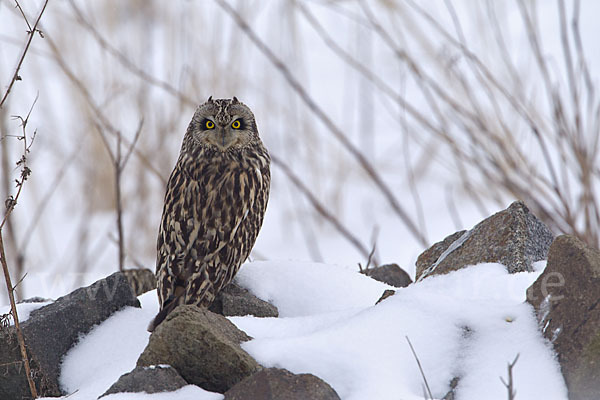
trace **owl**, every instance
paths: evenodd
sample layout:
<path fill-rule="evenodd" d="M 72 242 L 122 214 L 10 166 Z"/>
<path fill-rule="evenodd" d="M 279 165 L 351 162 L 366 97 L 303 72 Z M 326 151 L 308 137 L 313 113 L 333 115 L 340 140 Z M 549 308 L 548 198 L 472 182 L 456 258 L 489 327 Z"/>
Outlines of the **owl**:
<path fill-rule="evenodd" d="M 260 138 L 252 111 L 235 97 L 231 99 L 210 99 L 198 107 L 185 133 L 178 160 L 168 181 L 157 243 L 157 257 L 156 274 L 160 311 L 147 329 L 152 332 L 176 306 L 182 304 L 192 304 L 202 307 L 210 306 L 218 292 L 232 281 L 240 266 L 248 257 L 260 230 L 267 205 L 270 187 L 270 157 Z"/>

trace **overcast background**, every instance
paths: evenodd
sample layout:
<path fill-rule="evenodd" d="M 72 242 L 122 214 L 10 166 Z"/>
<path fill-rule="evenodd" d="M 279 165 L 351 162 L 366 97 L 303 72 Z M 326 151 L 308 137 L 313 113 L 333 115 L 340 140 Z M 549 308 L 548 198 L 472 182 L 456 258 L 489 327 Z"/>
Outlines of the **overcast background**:
<path fill-rule="evenodd" d="M 114 156 L 126 156 L 133 141 L 136 145 L 120 175 L 125 268 L 147 267 L 154 270 L 156 237 L 166 182 L 177 157 L 183 135 L 196 107 L 211 95 L 216 98 L 236 96 L 254 111 L 262 139 L 275 159 L 269 208 L 251 259 L 322 261 L 358 269 L 374 249 L 372 263 L 397 263 L 413 276 L 416 257 L 431 244 L 460 229 L 466 229 L 520 198 L 557 233 L 573 232 L 597 247 L 599 218 L 597 205 L 599 116 L 598 75 L 600 48 L 597 20 L 600 4 L 593 1 L 333 1 L 318 0 L 194 1 L 101 1 L 50 0 L 38 27 L 44 35 L 36 34 L 6 105 L 0 110 L 2 174 L 2 199 L 15 192 L 23 146 L 21 121 L 32 110 L 25 130 L 29 140 L 37 132 L 27 160 L 32 171 L 3 235 L 14 282 L 26 275 L 17 291 L 19 297 L 56 297 L 119 269 Z M 0 93 L 4 95 L 27 39 L 27 24 L 13 1 L 0 0 Z M 43 5 L 43 1 L 21 1 L 22 10 L 32 26 Z M 0 303 L 8 302 L 4 288 Z"/>

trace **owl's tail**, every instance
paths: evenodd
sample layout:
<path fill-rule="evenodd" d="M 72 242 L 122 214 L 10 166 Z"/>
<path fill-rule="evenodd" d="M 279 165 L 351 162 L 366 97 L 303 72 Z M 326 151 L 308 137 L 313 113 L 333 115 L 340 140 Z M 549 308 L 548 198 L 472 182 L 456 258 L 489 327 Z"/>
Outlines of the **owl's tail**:
<path fill-rule="evenodd" d="M 163 304 L 160 310 L 154 318 L 149 325 L 147 329 L 149 332 L 153 332 L 158 325 L 165 320 L 168 314 L 176 308 L 180 304 L 181 300 L 181 296 L 173 297 L 175 296 L 170 296 Z"/>

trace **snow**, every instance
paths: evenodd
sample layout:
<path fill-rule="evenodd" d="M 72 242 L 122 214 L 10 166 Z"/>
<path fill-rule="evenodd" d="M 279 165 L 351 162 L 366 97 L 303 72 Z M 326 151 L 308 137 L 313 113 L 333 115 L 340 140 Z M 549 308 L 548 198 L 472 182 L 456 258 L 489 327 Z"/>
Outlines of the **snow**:
<path fill-rule="evenodd" d="M 83 397 L 92 398 L 94 394 L 102 393 L 115 382 L 124 373 L 131 371 L 136 366 L 136 358 L 131 358 L 132 354 L 141 354 L 148 342 L 149 334 L 146 330 L 149 313 L 145 309 L 139 310 L 132 307 L 125 307 L 87 335 L 84 341 L 69 352 L 63 363 L 60 383 L 62 388 L 68 393 L 79 391 Z M 106 373 L 99 375 L 97 370 L 106 371 Z M 98 355 L 98 349 L 102 349 L 102 353 Z"/>
<path fill-rule="evenodd" d="M 353 270 L 345 267 L 309 262 L 262 262 L 258 261 L 248 264 L 237 273 L 236 280 L 243 286 L 249 288 L 257 296 L 264 300 L 271 302 L 277 306 L 281 317 L 311 315 L 360 307 L 366 304 L 374 304 L 382 294 L 383 290 L 394 288 L 356 272 L 356 266 Z M 281 290 L 281 282 L 290 282 L 285 291 Z M 319 281 L 324 281 L 326 286 L 314 285 Z M 335 276 L 335 280 L 329 279 L 331 275 Z M 297 279 L 300 275 L 304 279 Z M 300 303 L 297 299 L 304 299 Z"/>
<path fill-rule="evenodd" d="M 457 390 L 458 399 L 506 399 L 507 393 L 499 378 L 506 375 L 507 365 L 519 354 L 519 359 L 513 372 L 519 398 L 566 399 L 566 390 L 557 364 L 539 332 L 532 307 L 524 302 L 526 289 L 542 272 L 511 274 L 500 264 L 481 264 L 442 276 L 429 278 L 417 284 L 398 290 L 396 294 L 377 305 L 367 290 L 355 296 L 344 269 L 313 264 L 257 262 L 246 265 L 239 277 L 239 282 L 263 298 L 285 306 L 285 317 L 277 319 L 262 319 L 249 316 L 230 318 L 236 325 L 255 339 L 242 346 L 263 365 L 286 368 L 295 373 L 313 373 L 331 384 L 343 399 L 387 398 L 422 399 L 422 380 L 415 361 L 405 338 L 409 337 L 423 366 L 429 384 L 435 397 L 442 398 L 449 389 L 448 384 L 454 376 L 462 377 Z M 305 303 L 315 311 L 313 303 L 318 298 L 328 298 L 331 302 L 320 309 L 324 312 L 307 317 L 302 308 Z M 306 288 L 305 292 L 290 289 L 286 284 Z M 379 295 L 386 289 L 386 285 L 374 282 L 380 286 Z M 320 267 L 322 271 L 319 277 L 314 269 Z M 293 276 L 293 280 L 282 278 Z"/>
<path fill-rule="evenodd" d="M 21 303 L 17 303 L 17 312 L 20 322 L 26 321 L 29 317 L 31 312 L 46 305 L 51 303 L 51 300 L 46 302 Z M 0 315 L 7 314 L 10 312 L 10 305 L 4 305 L 0 307 Z M 12 326 L 14 323 L 11 317 L 10 321 Z"/>
<path fill-rule="evenodd" d="M 360 274 L 348 267 L 306 262 L 284 261 L 262 261 L 245 264 L 236 277 L 238 283 L 279 308 L 280 318 L 230 317 L 231 321 L 252 337 L 243 347 L 264 366 L 285 368 L 295 373 L 313 373 L 332 385 L 343 400 L 364 399 L 423 399 L 423 381 L 406 337 L 412 342 L 434 397 L 441 399 L 449 389 L 449 383 L 453 377 L 460 376 L 457 392 L 457 400 L 506 399 L 508 393 L 499 378 L 507 378 L 507 364 L 519 355 L 513 374 L 518 399 L 567 400 L 566 388 L 557 363 L 551 350 L 540 334 L 532 307 L 525 302 L 525 291 L 544 269 L 545 262 L 536 263 L 535 272 L 511 274 L 500 264 L 481 264 L 440 276 L 435 276 L 401 289 L 378 305 L 374 304 L 389 286 Z M 105 392 L 118 377 L 132 369 L 148 341 L 147 325 L 157 310 L 156 291 L 140 295 L 141 309 L 129 307 L 116 313 L 88 334 L 65 356 L 60 381 L 70 400 L 94 399 Z M 116 394 L 105 398 L 109 400 L 192 399 L 223 399 L 222 395 L 208 392 L 191 385 L 169 394 Z"/>

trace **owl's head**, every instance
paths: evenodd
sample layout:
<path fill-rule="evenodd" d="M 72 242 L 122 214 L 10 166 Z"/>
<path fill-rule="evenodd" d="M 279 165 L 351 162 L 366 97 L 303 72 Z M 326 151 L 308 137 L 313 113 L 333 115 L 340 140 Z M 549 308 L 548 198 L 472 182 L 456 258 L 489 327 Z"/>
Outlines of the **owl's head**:
<path fill-rule="evenodd" d="M 198 107 L 188 128 L 184 142 L 193 147 L 199 146 L 223 152 L 241 149 L 260 141 L 254 116 L 251 110 L 235 97 L 231 99 L 215 99 L 211 96 L 208 101 Z"/>

